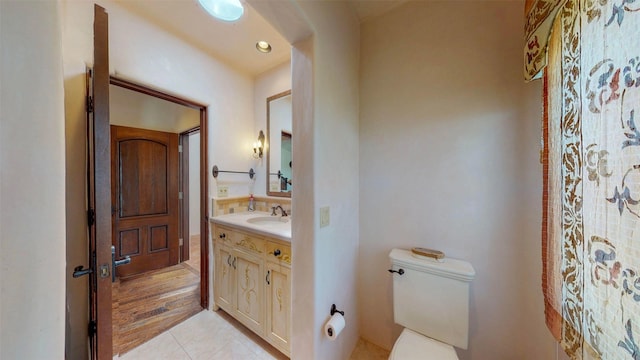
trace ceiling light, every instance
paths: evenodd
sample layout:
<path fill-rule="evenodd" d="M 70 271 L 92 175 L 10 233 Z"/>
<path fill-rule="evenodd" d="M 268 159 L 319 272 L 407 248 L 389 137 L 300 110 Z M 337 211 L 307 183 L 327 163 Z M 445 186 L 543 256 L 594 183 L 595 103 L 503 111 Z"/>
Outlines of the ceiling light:
<path fill-rule="evenodd" d="M 225 21 L 235 21 L 239 19 L 244 13 L 244 9 L 242 5 L 239 0 L 198 0 L 201 6 L 210 14 L 216 18 Z"/>
<path fill-rule="evenodd" d="M 272 48 L 270 44 L 268 42 L 264 41 L 258 41 L 256 44 L 256 49 L 261 52 L 266 53 L 267 53 L 271 52 Z"/>

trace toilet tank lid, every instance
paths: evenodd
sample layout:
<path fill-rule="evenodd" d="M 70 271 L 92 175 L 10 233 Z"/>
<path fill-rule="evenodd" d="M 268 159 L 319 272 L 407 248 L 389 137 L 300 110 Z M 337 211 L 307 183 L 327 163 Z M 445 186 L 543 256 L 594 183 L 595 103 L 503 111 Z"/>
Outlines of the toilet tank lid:
<path fill-rule="evenodd" d="M 468 282 L 474 279 L 475 275 L 475 271 L 471 264 L 465 261 L 446 257 L 440 261 L 424 258 L 420 258 L 413 256 L 410 250 L 400 249 L 392 249 L 389 256 L 394 265 L 403 266 L 418 271 L 426 272 L 459 280 Z"/>

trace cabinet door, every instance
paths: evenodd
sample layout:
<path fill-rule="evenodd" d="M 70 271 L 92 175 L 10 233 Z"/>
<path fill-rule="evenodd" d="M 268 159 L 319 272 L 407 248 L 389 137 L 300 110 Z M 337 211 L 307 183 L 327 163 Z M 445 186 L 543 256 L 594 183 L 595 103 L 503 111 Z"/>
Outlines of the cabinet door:
<path fill-rule="evenodd" d="M 236 297 L 236 309 L 237 319 L 260 336 L 264 335 L 264 305 L 263 262 L 262 258 L 242 251 L 234 250 L 233 253 L 237 261 L 235 269 L 236 275 L 235 295 Z"/>
<path fill-rule="evenodd" d="M 266 332 L 266 336 L 273 345 L 287 355 L 290 355 L 290 330 L 291 318 L 290 295 L 291 291 L 290 272 L 289 268 L 273 262 L 266 262 L 266 305 L 267 309 Z"/>
<path fill-rule="evenodd" d="M 234 262 L 234 257 L 230 248 L 222 245 L 216 240 L 215 257 L 215 280 L 214 284 L 215 296 L 215 305 L 220 307 L 229 312 L 234 311 L 235 279 L 235 274 L 233 266 Z"/>

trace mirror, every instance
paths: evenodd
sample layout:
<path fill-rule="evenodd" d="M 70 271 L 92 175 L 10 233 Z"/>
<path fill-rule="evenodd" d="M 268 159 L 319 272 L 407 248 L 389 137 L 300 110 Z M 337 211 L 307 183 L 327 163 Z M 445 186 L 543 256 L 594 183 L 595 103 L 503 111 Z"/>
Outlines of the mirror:
<path fill-rule="evenodd" d="M 267 188 L 267 194 L 270 196 L 291 197 L 292 185 L 292 107 L 291 90 L 289 90 L 267 98 L 267 171 L 268 175 Z"/>

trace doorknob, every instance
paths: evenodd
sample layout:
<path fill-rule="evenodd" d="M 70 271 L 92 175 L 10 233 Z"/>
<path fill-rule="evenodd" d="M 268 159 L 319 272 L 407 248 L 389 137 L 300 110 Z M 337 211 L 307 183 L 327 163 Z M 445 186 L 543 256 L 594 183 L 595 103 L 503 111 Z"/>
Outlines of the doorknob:
<path fill-rule="evenodd" d="M 91 268 L 83 269 L 83 266 L 81 265 L 74 268 L 73 277 L 73 278 L 77 278 L 86 275 L 90 274 L 94 271 Z"/>
<path fill-rule="evenodd" d="M 116 270 L 115 272 L 116 267 L 123 265 L 130 264 L 131 260 L 130 256 L 126 255 L 123 259 L 117 260 L 115 260 L 115 247 L 111 245 L 112 265 L 112 282 L 115 282 L 115 278 Z"/>

